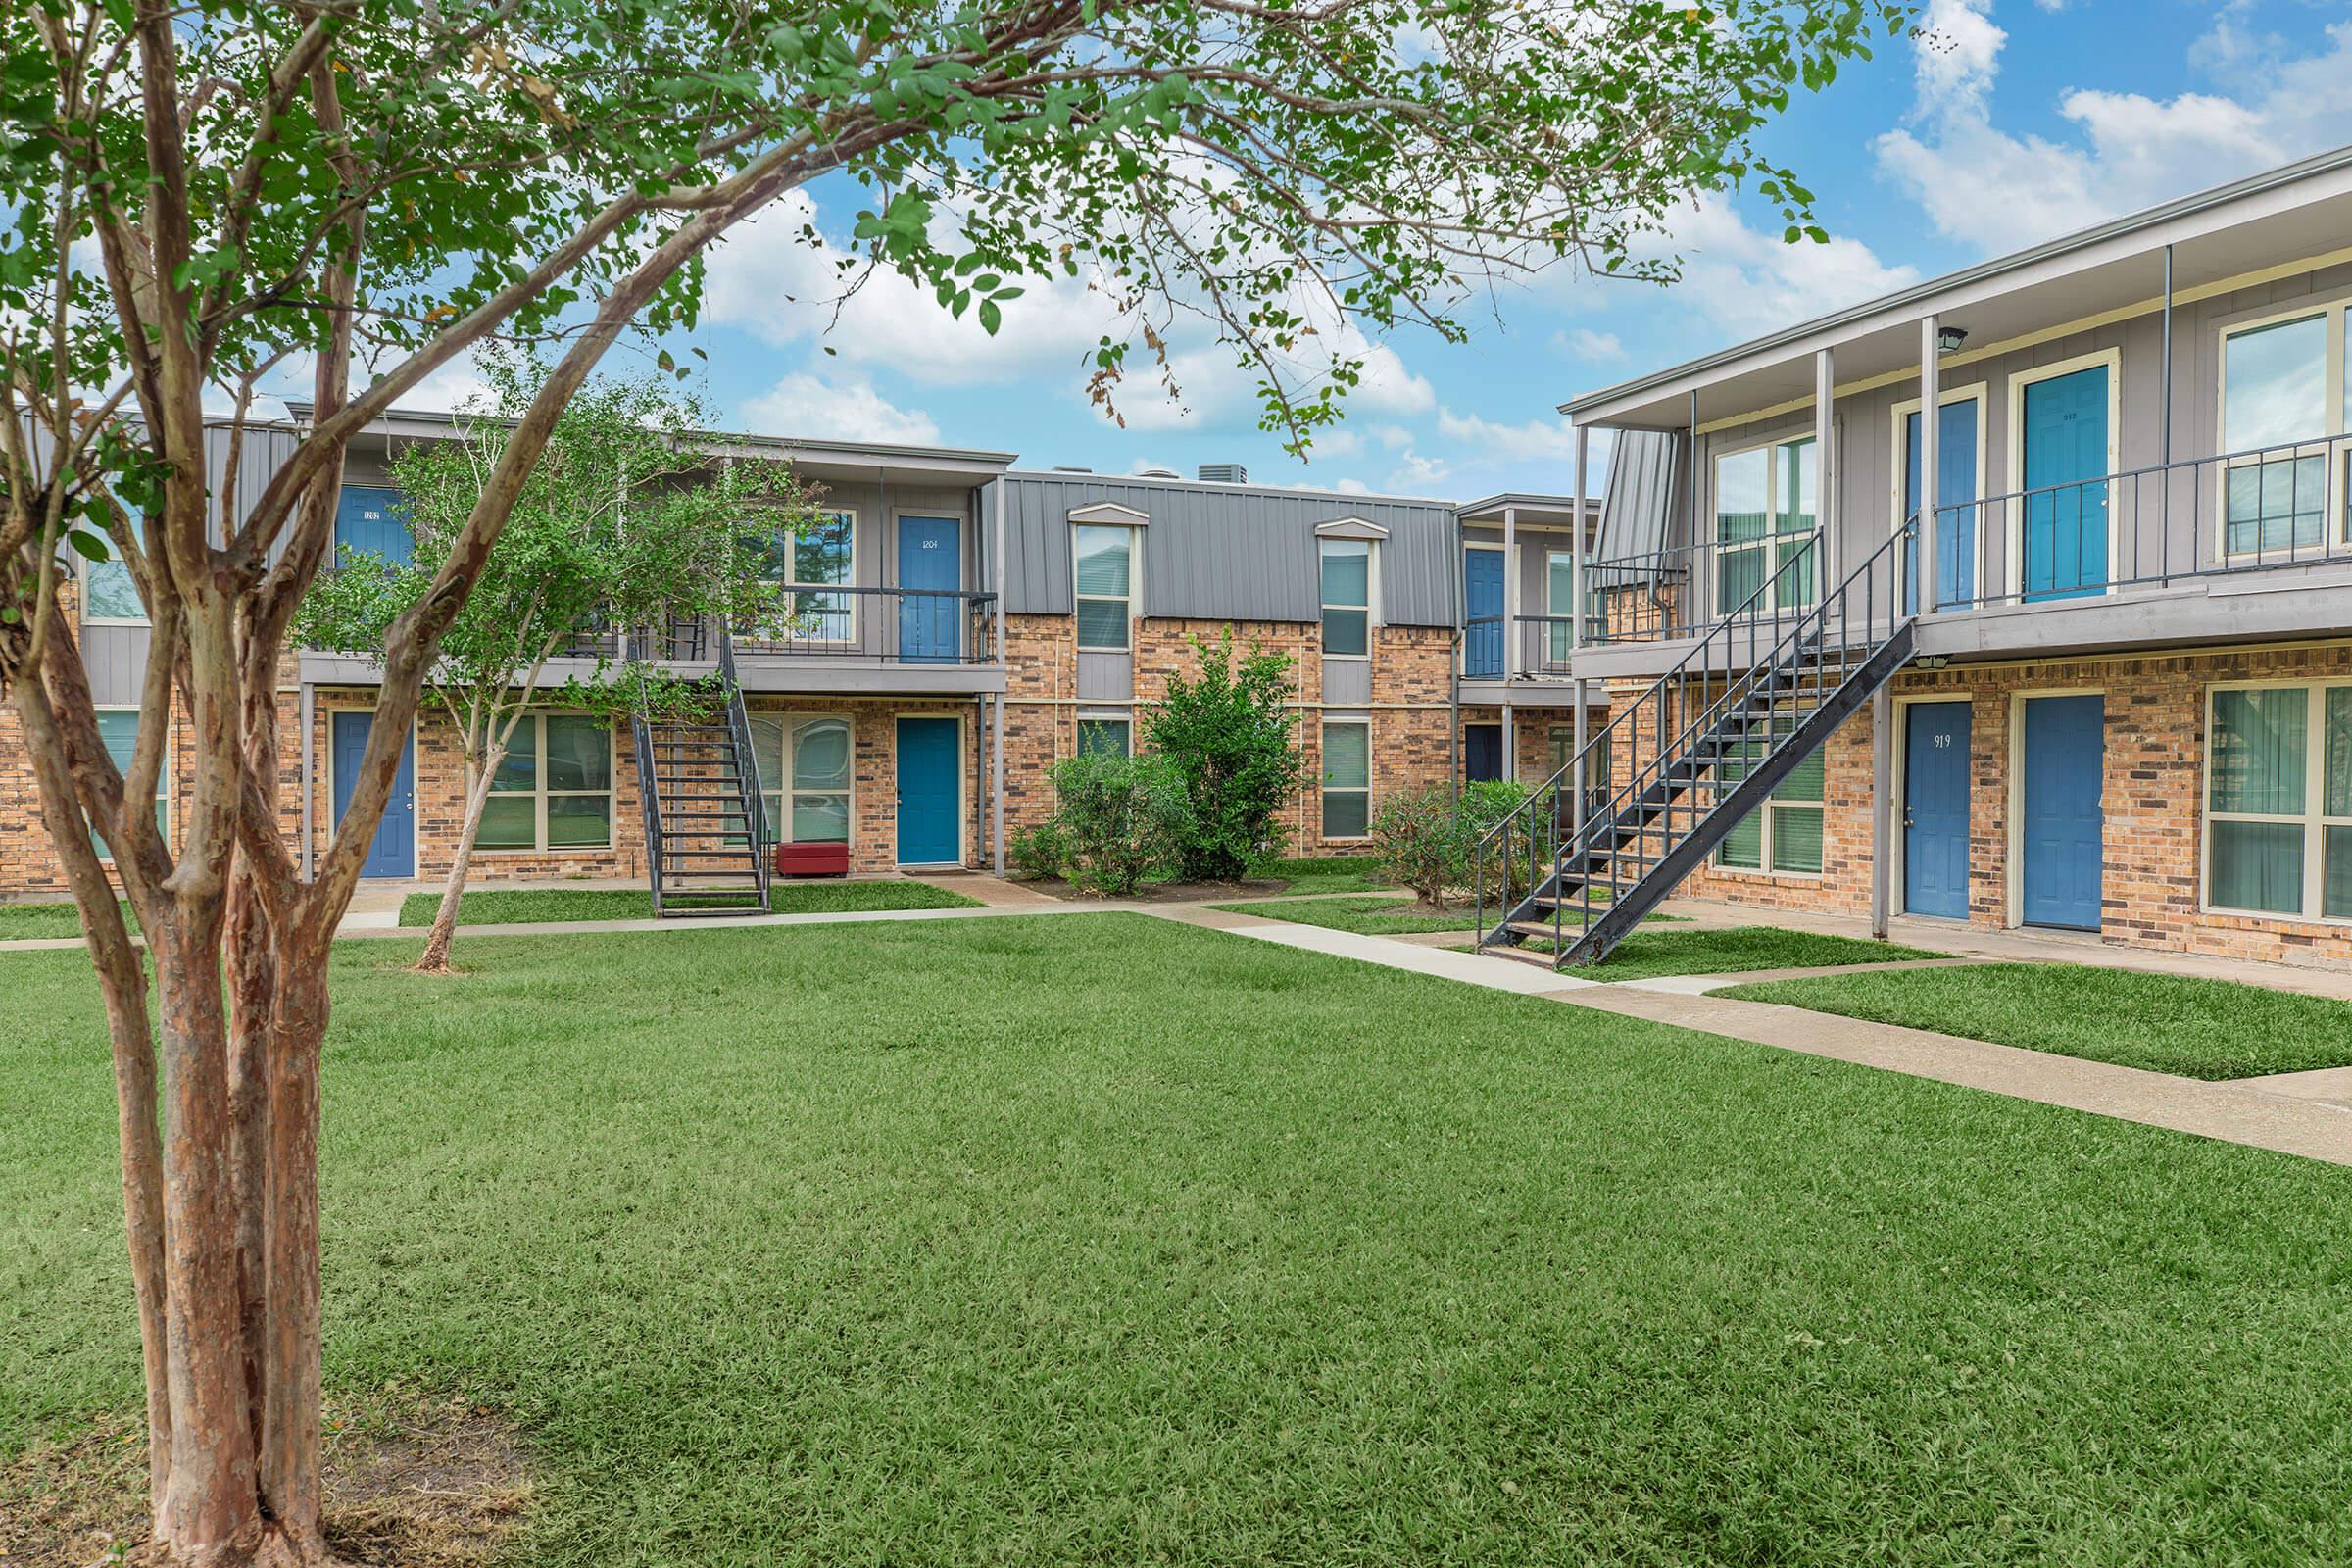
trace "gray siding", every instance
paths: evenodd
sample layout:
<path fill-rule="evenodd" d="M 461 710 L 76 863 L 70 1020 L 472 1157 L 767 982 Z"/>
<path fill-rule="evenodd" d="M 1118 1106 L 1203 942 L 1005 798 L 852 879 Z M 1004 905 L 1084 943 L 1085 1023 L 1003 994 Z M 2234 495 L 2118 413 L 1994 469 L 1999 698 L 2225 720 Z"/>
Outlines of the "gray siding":
<path fill-rule="evenodd" d="M 1371 662 L 1367 660 L 1333 659 L 1326 658 L 1320 663 L 1322 683 L 1321 699 L 1325 704 L 1367 705 L 1371 702 Z"/>
<path fill-rule="evenodd" d="M 1453 514 L 1442 504 L 1232 486 L 1139 482 L 1098 476 L 1020 474 L 998 480 L 993 488 L 1006 519 L 1008 610 L 1016 613 L 1068 614 L 1074 609 L 1068 514 L 1075 508 L 1107 501 L 1147 515 L 1140 571 L 1145 615 L 1222 620 L 1312 621 L 1319 618 L 1320 598 L 1315 525 L 1352 516 L 1389 530 L 1380 550 L 1381 620 L 1396 624 L 1451 625 L 1459 591 Z"/>
<path fill-rule="evenodd" d="M 1076 688 L 1078 701 L 1123 703 L 1131 700 L 1134 693 L 1132 653 L 1080 651 L 1077 656 Z"/>
<path fill-rule="evenodd" d="M 1629 429 L 1614 436 L 1594 557 L 1605 560 L 1643 554 L 1686 542 L 1690 536 L 1686 496 L 1689 447 L 1682 434 Z"/>

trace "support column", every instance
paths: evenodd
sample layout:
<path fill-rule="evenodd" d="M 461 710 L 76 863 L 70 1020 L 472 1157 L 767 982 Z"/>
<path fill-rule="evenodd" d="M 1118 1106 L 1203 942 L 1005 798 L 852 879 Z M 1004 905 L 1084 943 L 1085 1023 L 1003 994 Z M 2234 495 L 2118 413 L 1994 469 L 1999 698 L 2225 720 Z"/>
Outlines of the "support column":
<path fill-rule="evenodd" d="M 983 492 L 994 528 L 989 561 L 994 597 L 995 659 L 1001 666 L 1010 669 L 1006 637 L 1006 529 L 1002 481 L 993 481 Z M 1006 693 L 997 693 L 993 705 L 995 720 L 991 727 L 991 833 L 993 863 L 997 875 L 1004 875 L 1006 859 L 1004 826 L 1004 730 Z"/>
<path fill-rule="evenodd" d="M 1937 582 L 1936 502 L 1939 490 L 1940 368 L 1937 342 L 1939 318 L 1932 313 L 1923 318 L 1921 336 L 1921 465 L 1919 519 L 1917 546 L 1918 612 L 1926 613 L 1938 607 L 1941 587 Z"/>
<path fill-rule="evenodd" d="M 1515 507 L 1505 507 L 1503 514 L 1503 552 L 1505 575 L 1502 637 L 1504 696 L 1501 709 L 1502 730 L 1502 777 L 1516 782 L 1521 776 L 1515 728 L 1515 711 L 1509 696 L 1510 682 L 1519 672 L 1520 588 L 1522 574 L 1515 526 Z"/>
<path fill-rule="evenodd" d="M 1889 691 L 1883 684 L 1872 696 L 1873 779 L 1872 788 L 1871 928 L 1874 937 L 1883 941 L 1887 938 L 1891 904 L 1892 840 L 1894 805 L 1892 797 L 1892 703 Z"/>
<path fill-rule="evenodd" d="M 1587 612 L 1586 563 L 1588 551 L 1589 429 L 1581 424 L 1576 428 L 1572 487 L 1571 655 L 1572 673 L 1579 664 Z M 1572 699 L 1574 703 L 1571 789 L 1571 831 L 1581 835 L 1586 811 L 1588 764 L 1584 754 L 1588 738 L 1588 684 L 1580 673 L 1572 681 Z"/>
<path fill-rule="evenodd" d="M 1834 416 L 1834 350 L 1825 346 L 1815 355 L 1815 413 L 1814 429 L 1816 460 L 1817 522 L 1822 538 L 1820 575 L 1824 595 L 1843 580 L 1845 548 L 1838 522 L 1838 468 Z"/>

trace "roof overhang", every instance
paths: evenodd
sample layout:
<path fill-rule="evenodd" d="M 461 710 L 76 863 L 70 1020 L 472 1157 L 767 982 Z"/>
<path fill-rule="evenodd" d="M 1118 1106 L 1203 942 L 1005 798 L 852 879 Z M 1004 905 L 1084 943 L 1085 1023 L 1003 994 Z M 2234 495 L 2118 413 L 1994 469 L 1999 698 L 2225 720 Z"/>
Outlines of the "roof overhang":
<path fill-rule="evenodd" d="M 724 431 L 707 431 L 694 434 L 693 445 L 714 457 L 787 462 L 802 475 L 825 483 L 932 480 L 958 485 L 984 483 L 1006 470 L 1017 455 L 982 450 L 792 438 Z M 396 408 L 368 424 L 362 433 L 362 445 L 420 439 L 450 439 L 475 423 L 514 423 L 498 416 Z M 288 410 L 298 423 L 308 423 L 314 407 L 308 400 L 288 400 Z"/>
<path fill-rule="evenodd" d="M 2346 147 L 2017 252 L 1560 405 L 1576 424 L 1678 430 L 1801 407 L 1813 399 L 1815 354 L 1832 349 L 1838 393 L 1916 372 L 1921 359 L 1921 319 L 1930 314 L 1969 334 L 1963 350 L 1943 357 L 1947 384 L 1969 363 L 2065 331 L 2082 330 L 2162 310 L 2166 249 L 2171 248 L 2177 304 L 2352 258 L 2352 147 Z"/>

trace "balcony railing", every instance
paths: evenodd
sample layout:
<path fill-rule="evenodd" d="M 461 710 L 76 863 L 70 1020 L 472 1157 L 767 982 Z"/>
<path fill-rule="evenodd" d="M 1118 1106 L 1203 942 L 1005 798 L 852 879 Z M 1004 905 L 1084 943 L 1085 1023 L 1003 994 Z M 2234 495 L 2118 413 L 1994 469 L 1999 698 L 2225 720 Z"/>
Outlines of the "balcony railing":
<path fill-rule="evenodd" d="M 774 625 L 734 627 L 732 644 L 739 659 L 831 659 L 899 664 L 986 664 L 996 662 L 995 594 L 984 592 L 846 588 L 790 591 L 783 600 L 784 616 Z M 563 650 L 567 657 L 586 659 L 646 659 L 661 662 L 709 662 L 717 657 L 716 623 L 699 618 L 678 618 L 659 627 L 585 631 Z"/>
<path fill-rule="evenodd" d="M 1588 563 L 1584 571 L 1587 608 L 1585 643 L 1607 644 L 1676 640 L 1699 635 L 1733 610 L 1754 605 L 1766 617 L 1799 612 L 1819 598 L 1823 532 L 1817 527 L 1806 530 L 1765 533 L 1753 537 L 1676 546 Z"/>
<path fill-rule="evenodd" d="M 774 627 L 736 627 L 734 633 L 735 652 L 743 658 L 835 659 L 904 664 L 988 664 L 997 662 L 994 592 L 845 587 L 793 590 L 786 598 L 791 620 Z"/>
<path fill-rule="evenodd" d="M 2347 475 L 2352 472 L 2352 434 L 2228 453 L 2023 489 L 1936 510 L 1936 610 L 1948 611 L 2081 600 L 2127 590 L 2159 589 L 2198 580 L 2352 563 L 2352 517 L 2347 516 Z M 1917 549 L 1906 566 L 1906 594 L 1918 598 Z"/>

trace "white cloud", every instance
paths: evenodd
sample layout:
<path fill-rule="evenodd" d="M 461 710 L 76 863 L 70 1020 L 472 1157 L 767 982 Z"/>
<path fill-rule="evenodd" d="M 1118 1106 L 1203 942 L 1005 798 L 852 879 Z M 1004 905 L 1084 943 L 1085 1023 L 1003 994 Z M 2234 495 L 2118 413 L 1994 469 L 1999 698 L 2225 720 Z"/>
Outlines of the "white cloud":
<path fill-rule="evenodd" d="M 1880 136 L 1875 148 L 1882 172 L 1916 198 L 1938 231 L 1987 254 L 2008 250 L 2352 140 L 2352 97 L 2340 89 L 2352 66 L 2352 22 L 2327 27 L 2319 51 L 2298 55 L 2285 39 L 2249 37 L 2226 15 L 2192 51 L 2192 58 L 2219 80 L 2255 86 L 2251 92 L 2184 92 L 2162 100 L 2140 93 L 2077 88 L 2062 95 L 2056 108 L 2075 132 L 2065 138 L 2012 134 L 1994 123 L 1992 98 L 2005 32 L 1989 20 L 1989 0 L 1934 0 L 1917 50 L 1912 123 Z"/>
<path fill-rule="evenodd" d="M 902 410 L 888 401 L 862 376 L 833 382 L 804 371 L 784 376 L 773 388 L 745 402 L 742 414 L 755 432 L 785 436 L 934 446 L 940 439 L 939 427 L 929 415 L 919 410 Z"/>
<path fill-rule="evenodd" d="M 1557 352 L 1568 357 L 1589 362 L 1600 363 L 1621 360 L 1627 354 L 1624 346 L 1617 334 L 1582 327 L 1555 332 L 1550 339 L 1550 346 Z"/>
<path fill-rule="evenodd" d="M 1682 207 L 1670 219 L 1668 231 L 1648 248 L 1654 256 L 1679 258 L 1680 275 L 1668 295 L 1677 308 L 1700 313 L 1742 338 L 1752 337 L 1854 302 L 1896 290 L 1918 279 L 1916 268 L 1884 264 L 1864 242 L 1835 235 L 1825 243 L 1806 239 L 1791 243 L 1780 233 L 1756 229 L 1722 196 L 1708 193 Z M 1610 287 L 1643 287 L 1615 281 Z"/>
<path fill-rule="evenodd" d="M 1475 415 L 1462 415 L 1442 407 L 1437 416 L 1438 433 L 1446 441 L 1467 449 L 1487 461 L 1571 461 L 1574 451 L 1574 432 L 1563 417 L 1542 417 L 1517 425 L 1502 424 Z"/>

